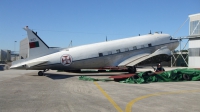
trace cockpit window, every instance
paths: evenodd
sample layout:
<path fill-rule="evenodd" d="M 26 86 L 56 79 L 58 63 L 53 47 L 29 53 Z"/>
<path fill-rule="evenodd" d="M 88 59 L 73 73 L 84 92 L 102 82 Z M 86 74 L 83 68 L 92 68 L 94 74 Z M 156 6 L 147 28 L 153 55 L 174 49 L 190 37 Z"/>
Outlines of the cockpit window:
<path fill-rule="evenodd" d="M 148 47 L 151 47 L 152 46 L 151 42 L 149 45 L 148 43 Z"/>
<path fill-rule="evenodd" d="M 103 53 L 99 53 L 99 57 L 102 57 L 103 55 Z"/>

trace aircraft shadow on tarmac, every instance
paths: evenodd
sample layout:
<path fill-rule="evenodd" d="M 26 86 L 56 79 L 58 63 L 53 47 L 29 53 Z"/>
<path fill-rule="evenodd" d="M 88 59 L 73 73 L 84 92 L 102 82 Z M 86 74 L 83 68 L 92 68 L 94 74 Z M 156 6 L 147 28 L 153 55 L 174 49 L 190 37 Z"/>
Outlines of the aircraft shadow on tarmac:
<path fill-rule="evenodd" d="M 54 80 L 65 79 L 72 77 L 75 77 L 72 75 L 59 74 L 47 73 L 46 74 L 45 72 L 45 76 Z"/>
<path fill-rule="evenodd" d="M 120 75 L 122 74 L 113 74 L 105 73 L 107 74 L 102 74 L 96 73 L 98 74 L 91 73 L 93 74 L 87 73 L 72 74 L 68 75 L 69 74 L 59 74 L 58 72 L 56 73 L 46 73 L 44 74 L 45 76 L 54 80 L 65 79 L 77 76 L 89 76 L 90 77 L 95 76 L 99 76 L 100 79 L 102 75 L 103 76 L 109 76 L 107 77 L 111 76 Z M 36 75 L 31 75 L 34 76 L 38 76 Z M 126 74 L 125 72 L 124 74 Z"/>

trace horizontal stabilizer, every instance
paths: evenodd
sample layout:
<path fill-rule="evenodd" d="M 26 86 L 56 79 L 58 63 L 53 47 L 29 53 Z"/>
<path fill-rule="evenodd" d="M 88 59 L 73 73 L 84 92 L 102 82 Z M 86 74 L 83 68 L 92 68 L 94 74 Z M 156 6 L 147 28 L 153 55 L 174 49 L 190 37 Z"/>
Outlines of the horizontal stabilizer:
<path fill-rule="evenodd" d="M 35 66 L 46 63 L 47 62 L 49 61 L 34 61 L 36 62 L 31 62 L 26 64 L 27 69 L 28 68 L 32 68 L 31 67 Z"/>

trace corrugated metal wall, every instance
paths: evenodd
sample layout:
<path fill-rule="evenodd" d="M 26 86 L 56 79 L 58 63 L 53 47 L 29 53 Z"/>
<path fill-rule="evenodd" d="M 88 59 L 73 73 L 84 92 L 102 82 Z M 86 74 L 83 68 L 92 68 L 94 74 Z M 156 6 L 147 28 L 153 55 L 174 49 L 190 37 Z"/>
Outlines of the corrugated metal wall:
<path fill-rule="evenodd" d="M 4 50 L 0 49 L 0 61 L 5 61 L 3 62 L 11 61 L 11 51 L 9 50 Z"/>
<path fill-rule="evenodd" d="M 200 68 L 200 38 L 197 36 L 200 36 L 200 12 L 199 14 L 189 15 L 190 20 L 190 24 L 189 29 L 190 29 L 189 34 L 191 35 L 195 35 L 194 38 L 190 38 L 189 41 L 189 62 L 188 60 L 189 64 L 188 62 L 189 67 L 196 68 Z"/>

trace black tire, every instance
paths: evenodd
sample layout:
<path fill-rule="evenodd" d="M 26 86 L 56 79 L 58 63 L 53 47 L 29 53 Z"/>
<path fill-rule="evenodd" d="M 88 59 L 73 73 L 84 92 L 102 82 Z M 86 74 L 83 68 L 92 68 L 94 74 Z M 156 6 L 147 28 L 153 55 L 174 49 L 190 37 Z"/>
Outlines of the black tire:
<path fill-rule="evenodd" d="M 38 74 L 38 76 L 43 76 L 44 74 L 44 72 L 43 71 L 39 71 Z"/>
<path fill-rule="evenodd" d="M 128 67 L 128 72 L 131 73 L 136 73 L 136 67 L 134 66 L 132 67 Z"/>
<path fill-rule="evenodd" d="M 186 74 L 183 74 L 183 79 L 189 81 L 191 80 L 190 76 Z"/>
<path fill-rule="evenodd" d="M 77 73 L 81 73 L 81 70 L 79 69 L 75 70 L 71 70 L 68 72 Z"/>

